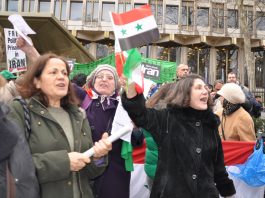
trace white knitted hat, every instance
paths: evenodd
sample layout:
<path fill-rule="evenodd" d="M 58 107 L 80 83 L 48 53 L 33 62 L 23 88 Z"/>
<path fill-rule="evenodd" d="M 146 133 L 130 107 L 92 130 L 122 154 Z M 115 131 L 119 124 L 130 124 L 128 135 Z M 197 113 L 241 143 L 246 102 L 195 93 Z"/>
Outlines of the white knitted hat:
<path fill-rule="evenodd" d="M 234 83 L 227 83 L 223 85 L 220 91 L 219 91 L 216 93 L 222 96 L 228 101 L 233 104 L 241 104 L 245 103 L 245 95 L 240 86 Z"/>
<path fill-rule="evenodd" d="M 112 66 L 107 64 L 101 64 L 103 65 L 99 65 L 88 75 L 87 80 L 88 87 L 93 87 L 95 82 L 95 78 L 98 73 L 103 70 L 107 70 L 111 72 L 113 74 L 115 83 L 115 89 L 118 90 L 119 88 L 119 78 L 115 67 Z"/>

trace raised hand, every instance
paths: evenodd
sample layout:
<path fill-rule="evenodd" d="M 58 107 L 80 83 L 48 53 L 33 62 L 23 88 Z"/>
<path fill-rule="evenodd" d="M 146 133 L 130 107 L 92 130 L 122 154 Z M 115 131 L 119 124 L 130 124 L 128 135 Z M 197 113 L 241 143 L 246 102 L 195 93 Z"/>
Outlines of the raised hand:
<path fill-rule="evenodd" d="M 26 42 L 26 41 L 23 37 L 19 36 L 16 41 L 16 43 L 17 47 L 23 51 L 32 63 L 33 62 L 40 56 L 40 55 L 34 46 L 32 46 Z M 28 38 L 30 39 L 29 36 Z"/>

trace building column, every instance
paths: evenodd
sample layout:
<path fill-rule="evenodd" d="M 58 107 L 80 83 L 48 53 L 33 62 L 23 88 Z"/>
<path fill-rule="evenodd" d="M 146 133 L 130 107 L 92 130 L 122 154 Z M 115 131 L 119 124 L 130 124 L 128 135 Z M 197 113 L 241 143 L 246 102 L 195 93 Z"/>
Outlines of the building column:
<path fill-rule="evenodd" d="M 188 47 L 181 47 L 181 52 L 180 63 L 187 64 L 188 64 L 187 53 L 188 55 Z"/>
<path fill-rule="evenodd" d="M 150 58 L 154 58 L 155 60 L 157 57 L 157 46 L 155 45 L 149 45 L 149 50 Z"/>
<path fill-rule="evenodd" d="M 95 42 L 91 42 L 93 43 L 90 43 L 90 45 L 88 49 L 89 54 L 90 52 L 94 57 L 98 57 L 96 56 L 97 48 L 97 44 Z"/>
<path fill-rule="evenodd" d="M 245 57 L 244 50 L 244 45 L 243 47 L 242 42 L 238 42 L 239 47 L 238 50 L 238 62 L 237 73 L 237 77 L 240 83 L 244 84 L 245 80 L 244 82 L 244 59 L 245 61 L 244 55 Z"/>
<path fill-rule="evenodd" d="M 209 69 L 209 83 L 213 84 L 213 83 L 216 79 L 216 72 L 217 56 L 216 49 L 215 47 L 211 47 L 210 50 L 210 54 Z"/>

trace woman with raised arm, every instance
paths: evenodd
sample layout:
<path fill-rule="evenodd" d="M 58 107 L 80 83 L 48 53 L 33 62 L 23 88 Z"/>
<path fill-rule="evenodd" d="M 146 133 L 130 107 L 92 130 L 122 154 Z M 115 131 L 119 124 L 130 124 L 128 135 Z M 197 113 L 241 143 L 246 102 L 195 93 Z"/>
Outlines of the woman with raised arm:
<path fill-rule="evenodd" d="M 226 197 L 235 194 L 235 189 L 232 181 L 228 177 L 224 163 L 224 159 L 221 141 L 218 132 L 219 118 L 211 111 L 209 94 L 206 88 L 206 85 L 200 76 L 196 75 L 190 75 L 180 80 L 173 86 L 165 99 L 167 104 L 167 108 L 160 110 L 150 109 L 145 107 L 145 101 L 142 94 L 137 94 L 133 83 L 128 86 L 128 90 L 123 94 L 122 101 L 124 107 L 137 127 L 142 127 L 152 134 L 159 148 L 157 169 L 150 197 L 157 198 L 219 198 L 219 194 Z"/>

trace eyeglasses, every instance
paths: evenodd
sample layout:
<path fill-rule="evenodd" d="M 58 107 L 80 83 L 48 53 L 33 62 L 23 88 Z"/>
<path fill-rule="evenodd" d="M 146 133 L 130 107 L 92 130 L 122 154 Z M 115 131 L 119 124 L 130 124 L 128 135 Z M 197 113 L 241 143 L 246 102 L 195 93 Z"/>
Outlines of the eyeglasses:
<path fill-rule="evenodd" d="M 96 79 L 102 80 L 105 79 L 110 81 L 114 79 L 115 78 L 111 75 L 106 75 L 100 74 L 96 76 Z"/>

